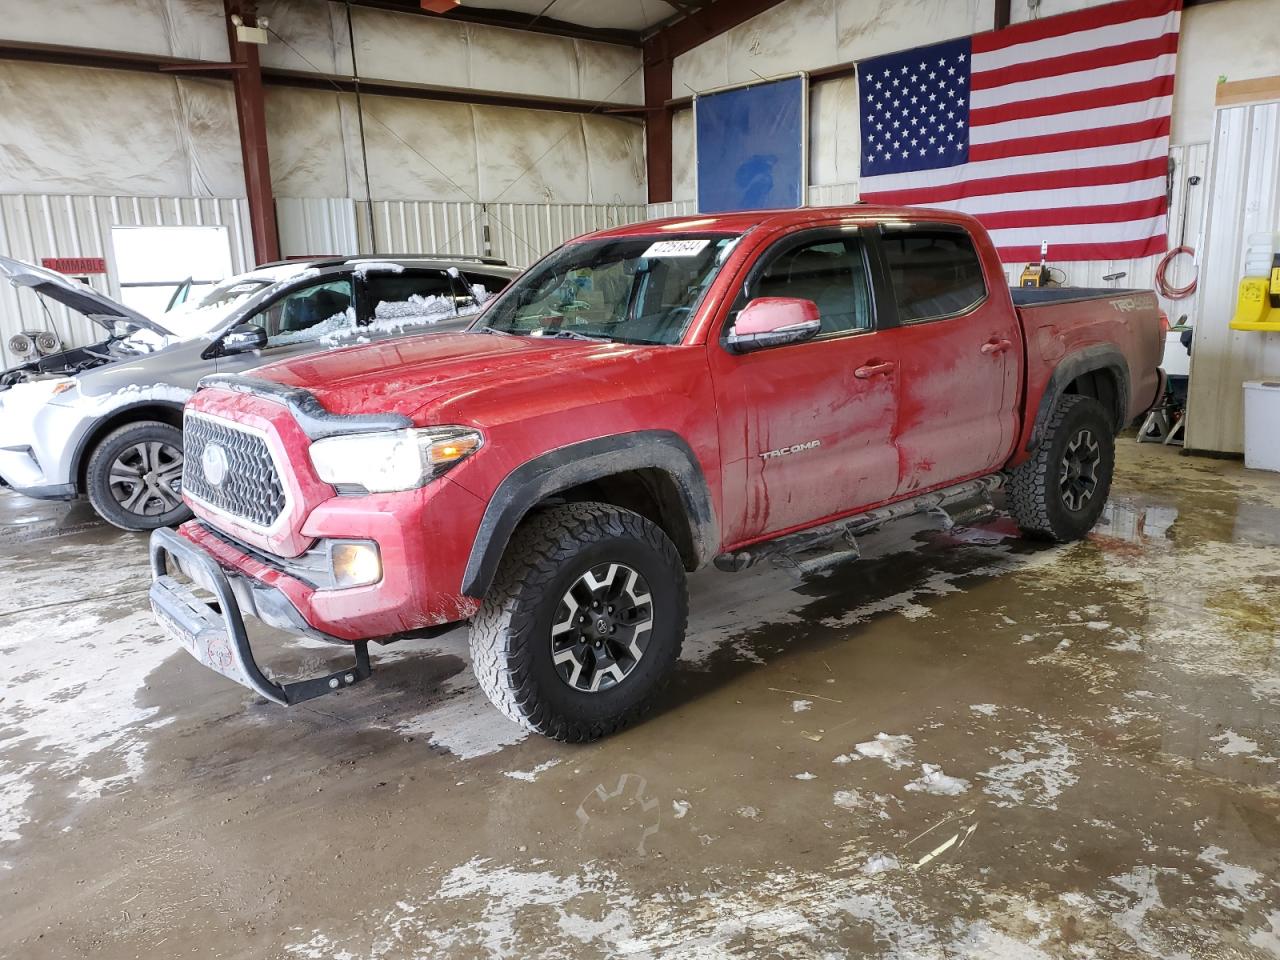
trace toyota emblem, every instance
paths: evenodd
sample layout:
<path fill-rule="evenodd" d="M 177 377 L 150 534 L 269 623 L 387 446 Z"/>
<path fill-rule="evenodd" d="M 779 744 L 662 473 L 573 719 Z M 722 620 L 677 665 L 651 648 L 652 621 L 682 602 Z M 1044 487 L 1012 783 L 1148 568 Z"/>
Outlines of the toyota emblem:
<path fill-rule="evenodd" d="M 206 478 L 214 487 L 220 487 L 223 483 L 229 470 L 229 463 L 226 451 L 222 446 L 216 443 L 210 443 L 205 448 L 201 457 L 201 463 Z"/>

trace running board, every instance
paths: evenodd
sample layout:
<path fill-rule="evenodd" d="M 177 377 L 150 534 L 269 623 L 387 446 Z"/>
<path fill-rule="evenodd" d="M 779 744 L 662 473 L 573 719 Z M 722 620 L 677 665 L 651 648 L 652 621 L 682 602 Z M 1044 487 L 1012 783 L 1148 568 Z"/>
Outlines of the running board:
<path fill-rule="evenodd" d="M 971 525 L 988 519 L 997 512 L 990 496 L 1005 483 L 1003 474 L 993 474 L 981 478 L 887 505 L 867 512 L 716 556 L 713 562 L 718 569 L 728 572 L 738 572 L 768 560 L 801 576 L 810 575 L 861 556 L 856 537 L 870 533 L 889 521 L 920 514 L 929 514 L 939 520 L 945 529 Z"/>

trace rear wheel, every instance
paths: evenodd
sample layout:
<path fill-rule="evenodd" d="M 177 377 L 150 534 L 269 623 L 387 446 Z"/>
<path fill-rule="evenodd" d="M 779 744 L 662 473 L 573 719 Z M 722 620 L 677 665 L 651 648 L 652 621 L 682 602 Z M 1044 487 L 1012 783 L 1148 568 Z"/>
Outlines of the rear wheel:
<path fill-rule="evenodd" d="M 86 469 L 86 485 L 89 498 L 96 511 L 108 522 L 122 529 L 133 531 L 146 531 L 183 522 L 192 515 L 180 497 L 183 466 L 183 446 L 181 430 L 160 421 L 140 421 L 120 427 L 108 434 L 92 452 Z"/>
<path fill-rule="evenodd" d="M 471 630 L 473 665 L 483 691 L 504 714 L 526 728 L 561 741 L 586 741 L 600 738 L 632 722 L 648 710 L 676 660 L 687 624 L 687 592 L 683 566 L 674 545 L 656 525 L 630 511 L 597 502 L 555 506 L 532 517 L 515 534 Z"/>
<path fill-rule="evenodd" d="M 1023 533 L 1030 538 L 1066 542 L 1083 538 L 1098 521 L 1109 494 L 1114 464 L 1114 432 L 1105 408 L 1092 397 L 1069 395 L 1061 398 L 1050 417 L 1040 447 L 1032 458 L 1011 471 L 1008 493 L 1009 508 Z"/>

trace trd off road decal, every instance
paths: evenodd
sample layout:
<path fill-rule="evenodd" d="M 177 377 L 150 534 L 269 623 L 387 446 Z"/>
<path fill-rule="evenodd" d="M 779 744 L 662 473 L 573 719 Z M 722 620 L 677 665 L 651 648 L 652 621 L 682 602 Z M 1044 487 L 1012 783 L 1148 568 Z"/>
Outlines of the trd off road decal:
<path fill-rule="evenodd" d="M 815 439 L 803 443 L 771 450 L 760 453 L 759 456 L 764 460 L 782 457 L 807 451 L 821 446 L 821 440 Z"/>

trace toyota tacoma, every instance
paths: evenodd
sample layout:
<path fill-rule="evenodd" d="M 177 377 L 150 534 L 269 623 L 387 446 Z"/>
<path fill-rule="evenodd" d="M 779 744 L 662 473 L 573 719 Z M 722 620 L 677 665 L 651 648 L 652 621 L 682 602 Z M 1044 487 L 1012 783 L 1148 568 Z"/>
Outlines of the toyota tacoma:
<path fill-rule="evenodd" d="M 370 676 L 368 644 L 441 633 L 469 620 L 473 667 L 486 694 L 513 721 L 558 740 L 585 741 L 610 733 L 643 714 L 676 662 L 687 623 L 686 574 L 709 564 L 734 572 L 765 560 L 806 572 L 857 554 L 857 536 L 895 517 L 927 511 L 955 524 L 990 515 L 997 488 L 1025 535 L 1060 542 L 1082 538 L 1098 520 L 1109 492 L 1116 435 L 1162 393 L 1160 316 L 1151 291 L 1009 290 L 996 249 L 975 219 L 943 211 L 856 206 L 670 219 L 610 229 L 570 241 L 514 281 L 465 332 L 433 333 L 293 359 L 243 375 L 208 376 L 185 409 L 186 499 L 196 517 L 178 529 L 153 532 L 151 604 L 160 623 L 204 663 L 283 705 L 348 687 Z M 274 678 L 256 661 L 245 624 L 249 616 L 296 634 L 351 645 L 349 668 L 288 683 Z"/>

